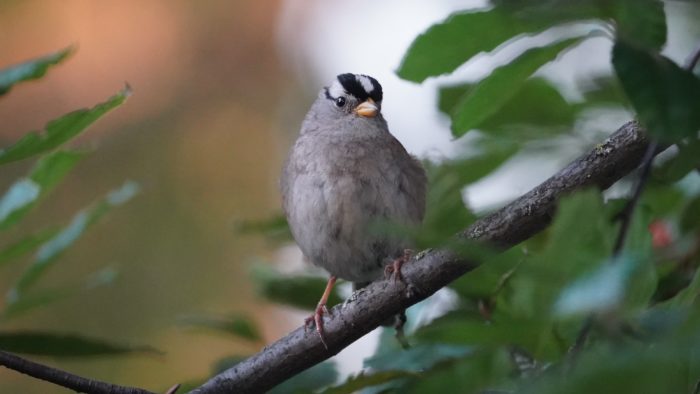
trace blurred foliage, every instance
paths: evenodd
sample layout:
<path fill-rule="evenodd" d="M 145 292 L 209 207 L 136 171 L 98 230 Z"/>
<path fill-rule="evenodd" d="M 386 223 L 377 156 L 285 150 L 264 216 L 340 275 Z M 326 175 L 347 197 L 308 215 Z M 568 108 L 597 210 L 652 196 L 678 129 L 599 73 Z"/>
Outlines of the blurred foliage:
<path fill-rule="evenodd" d="M 306 309 L 314 309 L 318 303 L 321 294 L 323 293 L 327 283 L 327 279 L 322 277 L 307 275 L 299 275 L 291 276 L 288 274 L 279 272 L 271 267 L 267 264 L 256 264 L 253 268 L 252 277 L 257 287 L 258 292 L 261 296 L 274 302 Z M 327 305 L 331 307 L 343 301 L 337 294 L 336 291 L 332 291 L 329 297 Z"/>
<path fill-rule="evenodd" d="M 259 330 L 254 323 L 244 316 L 238 315 L 223 317 L 201 316 L 186 316 L 180 319 L 180 324 L 187 327 L 200 328 L 231 335 L 237 336 L 250 341 L 257 341 L 261 340 L 261 336 Z"/>
<path fill-rule="evenodd" d="M 117 275 L 112 269 L 105 269 L 81 282 L 69 284 L 59 289 L 41 289 L 38 284 L 49 268 L 58 264 L 60 256 L 83 235 L 85 231 L 111 209 L 128 201 L 138 192 L 138 185 L 130 181 L 81 211 L 77 212 L 71 221 L 63 227 L 48 225 L 18 236 L 13 240 L 9 240 L 9 230 L 16 228 L 29 213 L 45 199 L 50 198 L 50 194 L 88 152 L 63 147 L 81 134 L 93 123 L 111 110 L 121 105 L 130 94 L 129 86 L 107 100 L 89 109 L 81 109 L 67 114 L 48 123 L 44 132 L 29 132 L 13 145 L 0 149 L 0 165 L 22 160 L 35 159 L 34 164 L 27 175 L 14 182 L 0 198 L 0 230 L 5 231 L 5 242 L 0 248 L 0 266 L 21 263 L 24 256 L 33 253 L 33 260 L 24 270 L 13 286 L 6 294 L 5 301 L 0 308 L 0 324 L 7 323 L 32 310 L 113 282 Z M 107 341 L 47 331 L 14 331 L 3 329 L 0 333 L 0 349 L 19 353 L 65 357 L 108 355 L 147 351 L 154 352 L 151 348 L 118 344 Z M 0 70 L 0 96 L 8 93 L 13 86 L 20 82 L 41 78 L 51 66 L 59 64 L 73 53 L 73 47 L 55 53 Z"/>
<path fill-rule="evenodd" d="M 494 1 L 492 9 L 458 12 L 421 33 L 408 49 L 396 73 L 404 79 L 417 82 L 450 73 L 480 54 L 494 55 L 515 48 L 520 52 L 479 81 L 456 82 L 439 88 L 439 109 L 450 117 L 455 139 L 469 134 L 472 151 L 461 158 L 426 164 L 430 179 L 428 212 L 422 229 L 394 229 L 412 235 L 421 247 L 449 245 L 451 237 L 479 217 L 464 203 L 463 188 L 487 176 L 534 141 L 546 141 L 571 134 L 590 109 L 631 107 L 650 134 L 676 147 L 659 159 L 634 215 L 622 253 L 613 257 L 613 245 L 620 230 L 619 216 L 628 199 L 605 199 L 599 190 L 584 190 L 563 198 L 551 225 L 542 233 L 502 253 L 484 255 L 481 266 L 449 285 L 449 290 L 458 300 L 451 310 L 409 332 L 412 348 L 405 351 L 383 339 L 361 372 L 333 384 L 319 378 L 315 386 L 305 387 L 326 393 L 431 392 L 488 393 L 586 393 L 593 392 L 642 393 L 696 392 L 700 384 L 700 304 L 700 139 L 700 79 L 660 53 L 667 41 L 667 24 L 663 1 L 658 0 Z M 611 68 L 615 75 L 592 75 L 580 84 L 581 98 L 574 103 L 538 71 L 592 36 L 606 36 L 612 43 Z M 324 283 L 319 279 L 315 285 L 281 285 L 274 275 L 256 273 L 257 282 L 271 284 L 261 295 L 274 301 L 312 309 Z M 284 222 L 276 219 L 246 228 L 264 234 L 284 234 Z M 586 320 L 594 322 L 586 344 L 581 349 L 571 350 Z M 308 277 L 286 278 L 289 283 L 306 283 Z M 307 301 L 298 301 L 307 290 L 313 293 Z"/>
<path fill-rule="evenodd" d="M 451 112 L 452 130 L 455 137 L 460 137 L 470 130 L 477 128 L 485 120 L 501 110 L 501 107 L 520 91 L 527 79 L 537 70 L 545 64 L 555 59 L 564 50 L 582 41 L 578 38 L 565 40 L 546 46 L 529 49 L 509 63 L 494 70 L 488 77 L 483 79 L 456 103 Z"/>
<path fill-rule="evenodd" d="M 158 353 L 155 349 L 145 346 L 140 347 L 115 344 L 106 341 L 88 338 L 80 336 L 38 332 L 29 332 L 20 331 L 9 333 L 0 333 L 0 349 L 18 353 L 40 355 L 48 355 L 56 357 L 69 357 L 111 355 L 136 352 Z"/>
<path fill-rule="evenodd" d="M 67 48 L 45 56 L 35 59 L 1 70 L 0 79 L 0 95 L 5 95 L 16 84 L 25 81 L 41 78 L 47 72 L 48 68 L 62 62 L 74 52 L 74 47 Z"/>

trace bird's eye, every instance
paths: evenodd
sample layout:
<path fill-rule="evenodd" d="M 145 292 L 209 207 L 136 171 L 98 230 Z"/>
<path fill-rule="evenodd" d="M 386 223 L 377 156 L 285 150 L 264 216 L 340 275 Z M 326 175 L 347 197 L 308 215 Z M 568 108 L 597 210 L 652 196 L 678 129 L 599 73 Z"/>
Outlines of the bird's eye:
<path fill-rule="evenodd" d="M 341 97 L 343 96 L 336 98 L 335 103 L 336 106 L 340 108 L 341 107 L 342 107 L 346 104 L 346 100 L 345 97 Z"/>

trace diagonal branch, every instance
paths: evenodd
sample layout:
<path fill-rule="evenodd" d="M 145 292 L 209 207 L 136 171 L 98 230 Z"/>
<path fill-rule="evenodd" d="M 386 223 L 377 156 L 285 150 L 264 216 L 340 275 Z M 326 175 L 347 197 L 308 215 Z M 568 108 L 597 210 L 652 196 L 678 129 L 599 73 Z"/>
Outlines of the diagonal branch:
<path fill-rule="evenodd" d="M 314 332 L 306 333 L 302 326 L 253 356 L 216 376 L 192 392 L 198 394 L 264 392 L 292 376 L 336 354 L 353 342 L 379 326 L 387 318 L 424 299 L 477 266 L 478 262 L 464 258 L 445 250 L 433 250 L 422 255 L 418 260 L 405 265 L 402 272 L 406 280 L 416 286 L 416 290 L 407 295 L 404 287 L 388 281 L 377 282 L 357 292 L 347 302 L 332 309 L 330 317 L 325 323 L 327 350 Z M 479 220 L 459 235 L 464 239 L 475 240 L 504 249 L 511 247 L 531 237 L 546 227 L 553 217 L 558 199 L 575 190 L 587 187 L 607 188 L 638 166 L 650 143 L 638 124 L 633 121 L 624 125 L 605 141 L 532 190 L 498 211 Z"/>
<path fill-rule="evenodd" d="M 0 351 L 0 365 L 16 371 L 81 393 L 100 394 L 155 394 L 151 392 L 143 389 L 121 386 L 109 383 L 82 377 L 51 367 L 34 362 L 4 351 Z"/>

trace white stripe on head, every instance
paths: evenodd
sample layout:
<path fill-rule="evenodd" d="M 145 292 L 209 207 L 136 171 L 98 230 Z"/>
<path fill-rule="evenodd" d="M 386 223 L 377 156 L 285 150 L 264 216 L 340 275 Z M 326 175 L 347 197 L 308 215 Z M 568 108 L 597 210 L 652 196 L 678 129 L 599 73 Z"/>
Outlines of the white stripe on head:
<path fill-rule="evenodd" d="M 331 97 L 336 98 L 344 95 L 347 93 L 340 82 L 338 80 L 334 80 L 330 87 L 329 87 L 328 91 Z"/>
<path fill-rule="evenodd" d="M 355 77 L 358 82 L 362 85 L 367 94 L 371 94 L 373 92 L 374 88 L 374 87 L 371 81 L 367 76 L 363 75 L 356 75 Z"/>

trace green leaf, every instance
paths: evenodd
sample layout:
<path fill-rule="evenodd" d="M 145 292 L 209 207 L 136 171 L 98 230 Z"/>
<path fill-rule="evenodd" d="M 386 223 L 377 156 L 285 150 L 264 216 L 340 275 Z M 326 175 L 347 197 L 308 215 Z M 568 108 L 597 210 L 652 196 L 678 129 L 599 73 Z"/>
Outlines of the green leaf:
<path fill-rule="evenodd" d="M 282 214 L 278 214 L 263 220 L 253 221 L 248 220 L 236 223 L 235 231 L 240 234 L 246 234 L 262 235 L 267 238 L 273 240 L 288 241 L 293 239 L 292 235 L 287 222 L 286 217 Z"/>
<path fill-rule="evenodd" d="M 180 319 L 179 323 L 185 326 L 203 328 L 231 335 L 253 341 L 259 341 L 261 338 L 258 327 L 248 317 L 237 314 L 232 316 L 224 317 L 198 316 L 187 316 Z"/>
<path fill-rule="evenodd" d="M 128 181 L 120 188 L 110 192 L 101 200 L 89 207 L 77 213 L 69 224 L 54 236 L 43 244 L 36 253 L 34 261 L 20 278 L 15 286 L 8 295 L 8 302 L 16 302 L 20 296 L 24 292 L 37 281 L 65 250 L 76 242 L 90 226 L 97 222 L 101 217 L 111 209 L 128 201 L 138 192 L 138 185 L 134 182 Z"/>
<path fill-rule="evenodd" d="M 690 283 L 682 290 L 675 295 L 675 296 L 668 300 L 662 305 L 669 306 L 683 306 L 688 307 L 697 306 L 697 302 L 700 297 L 700 269 L 696 269 L 695 273 Z"/>
<path fill-rule="evenodd" d="M 654 50 L 660 50 L 666 41 L 667 35 L 666 17 L 663 2 L 659 0 L 617 0 L 610 3 L 609 15 L 616 21 L 616 32 L 619 39 L 629 42 L 634 42 Z"/>
<path fill-rule="evenodd" d="M 696 196 L 689 201 L 687 203 L 683 210 L 680 221 L 680 227 L 683 232 L 690 232 L 696 230 L 700 228 L 700 196 Z"/>
<path fill-rule="evenodd" d="M 518 391 L 523 393 L 542 394 L 568 393 L 573 394 L 596 393 L 643 393 L 647 394 L 692 393 L 698 379 L 697 360 L 699 342 L 696 340 L 683 345 L 655 344 L 643 344 L 643 346 L 612 346 L 608 348 L 597 348 L 592 351 L 584 352 L 579 356 L 576 366 L 566 373 L 552 372 L 541 378 L 530 382 L 526 390 Z"/>
<path fill-rule="evenodd" d="M 385 371 L 400 370 L 418 372 L 430 368 L 438 363 L 453 359 L 465 357 L 474 350 L 471 346 L 445 344 L 435 343 L 437 344 L 419 344 L 408 349 L 395 350 L 379 355 L 375 355 L 365 360 L 363 364 L 365 368 L 370 368 L 377 371 Z"/>
<path fill-rule="evenodd" d="M 475 346 L 492 346 L 518 344 L 520 346 L 531 349 L 536 348 L 541 336 L 549 333 L 544 328 L 546 324 L 544 320 L 523 318 L 513 318 L 506 316 L 494 316 L 492 321 L 486 321 L 482 318 L 474 318 L 459 310 L 453 314 L 449 314 L 435 321 L 430 325 L 423 327 L 416 332 L 416 338 L 422 341 L 438 342 L 445 344 L 455 344 Z M 518 327 L 517 331 L 512 329 Z"/>
<path fill-rule="evenodd" d="M 0 252 L 0 266 L 1 266 L 32 251 L 38 247 L 56 234 L 58 230 L 52 229 L 48 229 L 25 237 L 3 248 Z"/>
<path fill-rule="evenodd" d="M 17 331 L 0 333 L 0 349 L 11 352 L 32 355 L 63 357 L 79 357 L 136 353 L 161 353 L 150 346 L 133 346 L 109 342 L 103 340 L 83 337 L 78 335 L 58 334 L 49 332 L 27 331 Z"/>
<path fill-rule="evenodd" d="M 321 297 L 326 287 L 327 279 L 306 275 L 297 275 L 283 274 L 265 264 L 257 264 L 253 266 L 252 274 L 252 278 L 256 285 L 258 293 L 263 297 L 271 301 L 282 304 L 298 307 L 304 309 L 314 309 Z M 334 305 L 343 301 L 334 290 L 330 296 L 327 304 L 329 308 Z"/>
<path fill-rule="evenodd" d="M 267 392 L 273 394 L 308 393 L 314 392 L 318 389 L 322 388 L 334 383 L 338 377 L 338 373 L 335 364 L 330 361 L 326 361 L 310 368 L 296 375 Z"/>
<path fill-rule="evenodd" d="M 690 72 L 681 68 L 666 57 L 648 51 L 624 41 L 617 41 L 613 48 L 613 66 L 627 96 L 642 122 L 647 128 L 650 134 L 666 142 L 673 143 L 687 137 L 694 137 L 700 128 L 700 80 Z"/>
<path fill-rule="evenodd" d="M 583 315 L 598 312 L 607 312 L 619 307 L 625 296 L 629 280 L 639 264 L 638 260 L 624 256 L 614 261 L 600 266 L 595 271 L 576 280 L 564 289 L 554 306 L 554 314 L 560 316 Z"/>
<path fill-rule="evenodd" d="M 0 70 L 0 96 L 7 94 L 16 83 L 40 78 L 45 74 L 49 67 L 58 64 L 70 56 L 75 51 L 72 46 L 45 56 L 28 61 Z"/>
<path fill-rule="evenodd" d="M 387 370 L 373 373 L 361 373 L 357 375 L 349 377 L 344 383 L 327 389 L 322 391 L 322 394 L 350 394 L 358 392 L 362 389 L 379 385 L 394 381 L 398 379 L 409 377 L 417 377 L 421 375 L 416 372 L 397 370 Z"/>
<path fill-rule="evenodd" d="M 527 33 L 539 32 L 551 27 L 553 21 L 538 19 L 522 20 L 498 8 L 487 11 L 455 13 L 443 22 L 434 25 L 415 39 L 407 51 L 397 72 L 400 78 L 420 83 L 430 76 L 435 76 L 451 72 L 480 52 L 489 52 L 502 45 L 507 41 Z"/>
<path fill-rule="evenodd" d="M 514 294 L 507 302 L 508 313 L 519 318 L 536 319 L 545 319 L 551 315 L 552 307 L 564 288 L 581 276 L 587 274 L 603 263 L 609 257 L 616 232 L 607 217 L 601 196 L 597 190 L 590 189 L 579 192 L 560 201 L 554 220 L 547 232 L 548 237 L 546 245 L 542 252 L 526 259 L 518 268 L 517 274 L 509 280 L 509 288 Z"/>
<path fill-rule="evenodd" d="M 513 370 L 512 363 L 505 349 L 500 349 L 486 349 L 461 359 L 447 361 L 436 365 L 424 373 L 422 378 L 409 381 L 395 391 L 406 393 L 448 393 L 452 392 L 469 393 L 489 393 L 493 388 L 495 392 L 502 392 L 498 383 L 504 381 Z"/>
<path fill-rule="evenodd" d="M 624 103 L 625 99 L 624 93 L 618 80 L 612 75 L 599 75 L 582 81 L 578 84 L 585 101 L 577 106 L 584 106 L 582 107 L 593 106 L 600 106 L 607 107 Z"/>
<path fill-rule="evenodd" d="M 0 320 L 9 320 L 25 314 L 36 309 L 67 298 L 85 293 L 95 288 L 113 283 L 117 277 L 117 272 L 111 268 L 106 268 L 88 277 L 83 283 L 73 284 L 56 289 L 44 290 L 23 296 L 14 302 L 7 304 L 0 315 Z"/>
<path fill-rule="evenodd" d="M 524 252 L 521 248 L 513 247 L 486 260 L 473 270 L 459 278 L 450 285 L 450 288 L 456 291 L 460 296 L 471 299 L 480 298 L 489 298 L 494 296 L 505 284 L 512 276 L 519 263 L 525 260 L 526 256 Z"/>
<path fill-rule="evenodd" d="M 48 123 L 44 132 L 33 131 L 27 134 L 12 146 L 0 150 L 0 165 L 20 160 L 55 149 L 78 135 L 103 115 L 122 104 L 131 93 L 131 88 L 127 85 L 123 90 L 106 101 L 97 105 L 90 109 L 82 109 L 67 114 Z"/>
<path fill-rule="evenodd" d="M 526 80 L 519 91 L 503 105 L 501 109 L 484 120 L 476 127 L 491 134 L 501 134 L 509 130 L 515 130 L 514 135 L 519 135 L 526 129 L 535 131 L 537 135 L 552 134 L 552 130 L 570 129 L 575 119 L 576 111 L 574 106 L 568 103 L 555 87 L 549 82 L 542 78 L 532 78 Z M 474 88 L 473 84 L 460 85 L 441 88 L 439 94 L 439 109 L 449 115 L 452 114 L 456 104 Z"/>
<path fill-rule="evenodd" d="M 21 219 L 37 204 L 39 200 L 50 192 L 84 155 L 83 153 L 67 151 L 57 151 L 39 159 L 27 178 L 23 178 L 15 182 L 0 200 L 0 229 L 6 229 L 15 224 Z"/>
<path fill-rule="evenodd" d="M 443 162 L 439 164 L 426 163 L 429 181 L 427 200 L 427 209 L 423 223 L 417 234 L 413 234 L 419 248 L 435 247 L 448 240 L 459 231 L 475 220 L 475 216 L 466 206 L 462 196 L 462 190 L 468 185 L 488 175 L 516 153 L 518 148 L 516 144 L 498 140 L 485 139 L 474 143 L 474 147 L 480 150 L 479 154 L 470 157 Z"/>
<path fill-rule="evenodd" d="M 700 168 L 700 140 L 693 139 L 687 142 L 682 141 L 677 144 L 679 150 L 676 156 L 667 160 L 652 170 L 652 175 L 654 180 L 670 183 L 677 182 L 687 175 L 691 171 Z"/>
<path fill-rule="evenodd" d="M 585 37 L 578 37 L 558 42 L 545 46 L 529 49 L 511 62 L 494 70 L 490 75 L 481 81 L 455 105 L 452 115 L 452 129 L 454 137 L 460 137 L 470 130 L 477 128 L 485 121 L 501 110 L 503 106 L 511 100 L 520 90 L 530 76 L 545 64 L 553 60 L 563 51 L 581 42 Z"/>

